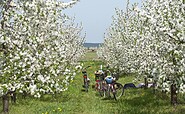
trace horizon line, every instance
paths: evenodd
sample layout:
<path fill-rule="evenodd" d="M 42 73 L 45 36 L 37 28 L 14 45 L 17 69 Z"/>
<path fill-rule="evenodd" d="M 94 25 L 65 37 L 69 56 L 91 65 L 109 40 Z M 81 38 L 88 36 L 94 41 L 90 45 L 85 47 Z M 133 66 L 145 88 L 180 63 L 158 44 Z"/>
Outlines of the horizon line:
<path fill-rule="evenodd" d="M 98 43 L 102 44 L 102 42 L 83 42 L 86 43 Z"/>

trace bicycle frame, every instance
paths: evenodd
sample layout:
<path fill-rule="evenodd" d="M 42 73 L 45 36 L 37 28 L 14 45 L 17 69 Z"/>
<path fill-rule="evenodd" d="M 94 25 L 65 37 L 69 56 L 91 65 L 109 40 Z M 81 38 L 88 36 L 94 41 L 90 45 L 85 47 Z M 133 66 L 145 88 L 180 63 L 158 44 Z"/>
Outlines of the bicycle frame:
<path fill-rule="evenodd" d="M 100 91 L 101 86 L 100 88 L 100 82 L 101 84 L 100 80 L 96 80 L 95 89 L 98 91 Z"/>
<path fill-rule="evenodd" d="M 108 91 L 108 97 L 111 97 L 111 93 L 112 93 L 115 100 L 117 100 L 115 95 L 116 93 L 116 91 L 114 87 L 114 83 L 110 84 L 108 84 L 107 93 Z"/>
<path fill-rule="evenodd" d="M 112 81 L 111 80 L 107 78 L 108 80 L 107 79 L 105 85 L 102 85 L 101 89 L 100 90 L 101 96 L 105 97 L 106 96 L 106 92 L 108 97 L 113 97 L 116 101 L 118 97 L 119 99 L 123 94 L 124 92 L 123 85 L 119 83 L 117 83 L 115 77 L 114 79 L 112 75 L 113 74 L 109 71 L 112 78 L 113 78 Z M 112 96 L 111 95 L 112 93 Z"/>
<path fill-rule="evenodd" d="M 101 76 L 100 79 L 95 80 L 96 82 L 95 86 L 95 90 L 100 91 L 101 87 L 102 87 L 102 83 L 103 79 Z"/>
<path fill-rule="evenodd" d="M 86 69 L 90 67 L 91 66 L 87 66 L 87 67 L 83 69 L 82 74 L 83 72 L 83 78 L 84 84 L 83 88 L 84 87 L 86 92 L 88 92 L 89 84 L 88 78 L 87 74 Z"/>
<path fill-rule="evenodd" d="M 102 86 L 102 82 L 104 79 L 106 75 L 107 74 L 103 71 L 102 70 L 102 65 L 101 67 L 101 71 L 100 72 L 98 71 L 95 72 L 95 83 L 96 81 L 95 86 L 95 90 L 97 91 L 101 91 Z"/>

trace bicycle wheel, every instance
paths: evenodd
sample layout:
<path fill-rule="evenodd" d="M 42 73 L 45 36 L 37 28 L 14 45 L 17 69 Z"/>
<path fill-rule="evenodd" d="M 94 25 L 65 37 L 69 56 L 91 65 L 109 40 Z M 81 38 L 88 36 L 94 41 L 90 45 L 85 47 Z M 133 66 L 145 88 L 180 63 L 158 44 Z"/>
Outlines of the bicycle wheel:
<path fill-rule="evenodd" d="M 120 98 L 123 94 L 124 93 L 124 89 L 122 84 L 116 82 L 115 84 L 114 82 L 114 86 L 115 92 L 113 91 L 114 96 L 116 100 Z"/>
<path fill-rule="evenodd" d="M 99 83 L 100 90 L 99 88 L 99 93 L 101 97 L 106 97 L 106 85 L 104 85 L 102 81 Z"/>
<path fill-rule="evenodd" d="M 84 83 L 85 87 L 85 91 L 88 92 L 88 82 L 86 78 L 85 80 L 85 85 Z"/>
<path fill-rule="evenodd" d="M 100 91 L 101 87 L 101 82 L 98 80 L 96 80 L 95 89 L 96 91 Z"/>
<path fill-rule="evenodd" d="M 113 93 L 115 93 L 113 87 L 113 85 L 112 84 L 108 84 L 107 91 L 106 92 L 106 96 L 109 98 L 115 98 L 115 94 Z"/>
<path fill-rule="evenodd" d="M 113 92 L 113 97 L 116 101 L 117 100 L 116 96 L 116 92 L 113 91 L 112 94 Z"/>
<path fill-rule="evenodd" d="M 111 84 L 109 87 L 109 91 L 108 89 L 109 94 L 108 94 L 110 98 L 115 98 L 113 99 L 117 100 L 116 95 L 116 91 L 114 87 L 115 86 Z"/>

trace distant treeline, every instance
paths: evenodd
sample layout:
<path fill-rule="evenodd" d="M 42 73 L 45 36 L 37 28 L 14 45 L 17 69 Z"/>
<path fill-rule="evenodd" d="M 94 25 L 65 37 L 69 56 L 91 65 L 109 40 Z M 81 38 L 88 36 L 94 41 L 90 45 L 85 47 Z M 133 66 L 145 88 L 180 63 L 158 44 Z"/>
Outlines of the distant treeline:
<path fill-rule="evenodd" d="M 84 47 L 88 47 L 86 48 L 93 47 L 98 47 L 103 43 L 84 43 Z"/>

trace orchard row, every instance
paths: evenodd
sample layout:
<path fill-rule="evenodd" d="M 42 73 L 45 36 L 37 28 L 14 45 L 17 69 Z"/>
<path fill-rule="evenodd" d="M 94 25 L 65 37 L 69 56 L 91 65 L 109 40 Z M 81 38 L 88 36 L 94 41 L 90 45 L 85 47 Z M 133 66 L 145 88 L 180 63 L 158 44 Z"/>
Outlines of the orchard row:
<path fill-rule="evenodd" d="M 138 73 L 138 79 L 149 78 L 153 78 L 156 89 L 166 92 L 174 91 L 174 95 L 178 92 L 185 93 L 185 0 L 145 0 L 140 8 L 137 4 L 133 4 L 131 7 L 128 1 L 127 10 L 125 11 L 117 9 L 112 24 L 108 30 L 103 44 L 98 52 L 99 57 L 106 61 L 108 65 L 113 68 L 117 69 L 121 72 L 132 73 Z"/>

